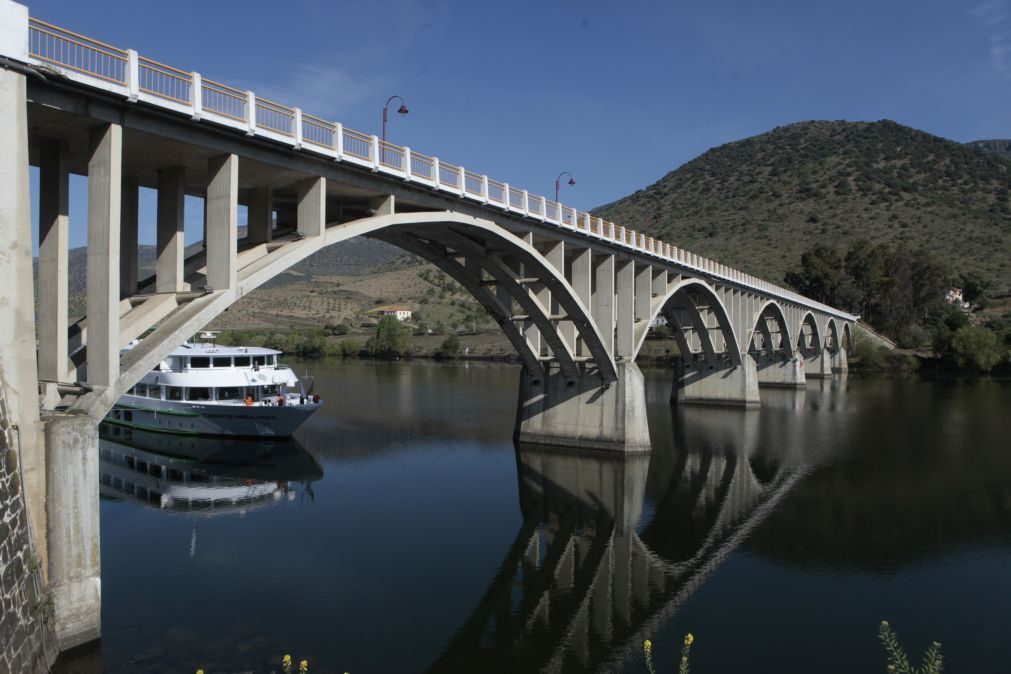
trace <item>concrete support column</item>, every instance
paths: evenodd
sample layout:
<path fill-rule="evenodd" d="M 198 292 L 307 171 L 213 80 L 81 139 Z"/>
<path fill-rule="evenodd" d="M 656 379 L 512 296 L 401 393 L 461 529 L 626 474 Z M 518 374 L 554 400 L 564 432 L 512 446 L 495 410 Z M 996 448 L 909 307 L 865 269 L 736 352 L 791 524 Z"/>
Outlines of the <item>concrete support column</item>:
<path fill-rule="evenodd" d="M 47 535 L 49 553 L 48 564 L 49 587 L 52 592 L 56 634 L 60 650 L 64 651 L 99 637 L 101 622 L 101 581 L 99 491 L 99 435 L 94 420 L 88 415 L 51 414 L 44 416 L 47 475 L 47 508 L 50 514 Z"/>
<path fill-rule="evenodd" d="M 0 69 L 0 202 L 0 243 L 4 251 L 0 258 L 0 306 L 4 306 L 0 329 L 0 372 L 7 398 L 7 411 L 12 423 L 18 426 L 18 458 L 23 476 L 22 483 L 28 514 L 43 570 L 46 559 L 45 455 L 39 415 L 33 270 L 32 232 L 30 206 L 28 134 L 25 76 L 11 70 Z M 26 7 L 9 3 L 7 18 L 19 14 L 2 29 L 15 35 L 22 30 L 16 41 L 27 48 L 28 14 Z"/>
<path fill-rule="evenodd" d="M 139 203 L 139 187 L 136 178 L 126 178 L 123 182 L 122 189 L 121 216 L 120 259 L 120 285 L 121 297 L 128 297 L 137 293 L 138 279 Z"/>
<path fill-rule="evenodd" d="M 635 283 L 634 300 L 635 304 L 634 319 L 636 323 L 647 322 L 651 319 L 652 300 L 654 291 L 653 288 L 655 281 L 652 267 L 648 265 L 637 267 L 635 273 Z"/>
<path fill-rule="evenodd" d="M 677 360 L 671 402 L 679 405 L 690 404 L 742 407 L 758 407 L 760 403 L 756 362 L 746 353 L 742 353 L 740 364 L 728 359 L 712 362 L 681 358 Z"/>
<path fill-rule="evenodd" d="M 616 292 L 615 311 L 616 337 L 615 356 L 624 360 L 630 360 L 634 359 L 635 341 L 635 276 L 636 266 L 633 261 L 616 263 Z"/>
<path fill-rule="evenodd" d="M 548 263 L 564 277 L 565 256 L 564 241 L 547 242 L 541 251 Z M 552 297 L 552 292 L 543 284 L 536 291 L 535 296 L 545 308 L 549 316 L 560 314 L 561 310 L 557 298 Z M 562 339 L 569 347 L 575 355 L 575 347 L 574 340 L 569 339 L 570 334 L 562 334 L 561 329 L 564 325 L 572 325 L 571 321 L 566 321 L 562 323 L 553 322 L 554 328 L 560 335 Z"/>
<path fill-rule="evenodd" d="M 574 291 L 576 296 L 588 311 L 591 306 L 591 296 L 592 282 L 591 278 L 592 254 L 591 249 L 576 249 L 571 258 L 571 268 L 569 281 Z M 572 346 L 574 355 L 589 355 L 582 352 L 575 325 L 570 323 L 563 327 L 563 335 Z"/>
<path fill-rule="evenodd" d="M 641 371 L 633 362 L 619 362 L 617 381 L 605 384 L 595 370 L 586 372 L 573 383 L 556 370 L 546 374 L 522 371 L 514 436 L 518 442 L 575 449 L 586 448 L 626 452 L 649 451 L 651 447 L 646 416 L 644 381 Z"/>
<path fill-rule="evenodd" d="M 234 288 L 237 282 L 237 269 L 236 265 L 237 249 L 238 169 L 238 155 L 231 154 L 209 159 L 209 177 L 206 200 L 206 214 L 207 286 L 216 290 L 224 290 Z"/>
<path fill-rule="evenodd" d="M 65 148 L 62 143 L 46 143 L 40 150 L 39 183 L 39 217 L 38 326 L 38 371 L 40 379 L 52 381 L 64 381 L 67 374 L 68 344 L 68 272 L 69 174 Z M 55 385 L 49 385 L 46 398 L 52 403 L 57 402 L 59 397 L 55 390 Z"/>
<path fill-rule="evenodd" d="M 158 293 L 177 292 L 183 290 L 184 276 L 184 216 L 185 194 L 185 170 L 180 166 L 159 171 L 158 178 L 157 211 L 157 250 L 155 286 Z"/>
<path fill-rule="evenodd" d="M 87 340 L 87 361 L 88 383 L 97 386 L 112 386 L 119 377 L 120 224 L 122 175 L 122 128 L 116 124 L 110 124 L 92 131 L 88 169 L 87 306 L 88 331 Z"/>
<path fill-rule="evenodd" d="M 266 243 L 272 241 L 273 229 L 273 193 L 270 187 L 262 187 L 251 190 L 248 209 L 247 242 L 252 243 Z"/>
<path fill-rule="evenodd" d="M 615 288 L 615 260 L 613 255 L 603 255 L 594 261 L 594 283 L 591 301 L 591 315 L 601 334 L 603 343 L 608 353 L 614 353 L 615 319 L 614 310 Z"/>
<path fill-rule="evenodd" d="M 306 180 L 300 187 L 297 218 L 298 233 L 306 237 L 320 236 L 325 228 L 326 208 L 326 179 L 322 177 Z"/>

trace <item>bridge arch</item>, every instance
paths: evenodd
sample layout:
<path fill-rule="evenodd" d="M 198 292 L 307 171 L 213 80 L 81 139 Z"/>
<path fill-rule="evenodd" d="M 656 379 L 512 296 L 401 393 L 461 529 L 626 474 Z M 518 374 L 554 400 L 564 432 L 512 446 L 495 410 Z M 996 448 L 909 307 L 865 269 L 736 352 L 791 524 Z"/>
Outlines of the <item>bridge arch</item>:
<path fill-rule="evenodd" d="M 806 355 L 812 355 L 823 350 L 823 339 L 816 319 L 813 313 L 808 310 L 804 315 L 798 327 L 797 336 L 796 347 Z"/>
<path fill-rule="evenodd" d="M 841 347 L 848 352 L 852 349 L 852 335 L 850 322 L 844 320 L 841 332 Z"/>
<path fill-rule="evenodd" d="M 337 225 L 329 225 L 320 236 L 288 239 L 280 246 L 261 246 L 243 253 L 245 264 L 239 268 L 235 288 L 208 292 L 167 316 L 142 343 L 121 356 L 120 376 L 114 385 L 84 394 L 76 406 L 100 421 L 125 392 L 189 337 L 247 293 L 319 250 L 361 235 L 381 239 L 434 263 L 468 290 L 496 320 L 530 372 L 535 372 L 548 360 L 556 361 L 565 376 L 579 377 L 572 346 L 553 325 L 549 307 L 545 307 L 525 288 L 514 266 L 521 263 L 526 272 L 536 274 L 571 321 L 605 384 L 617 378 L 615 363 L 587 307 L 580 301 L 561 271 L 557 269 L 532 245 L 490 220 L 444 211 L 379 215 Z M 514 300 L 540 333 L 551 352 L 550 358 L 534 351 L 514 321 L 511 306 Z"/>
<path fill-rule="evenodd" d="M 783 351 L 787 353 L 792 353 L 794 344 L 788 321 L 784 312 L 779 303 L 773 300 L 769 300 L 756 312 L 752 323 L 753 327 L 748 339 L 749 351 L 756 335 L 761 335 L 766 348 L 771 352 Z M 779 338 L 778 344 L 774 344 L 775 340 L 769 327 L 770 319 L 777 325 Z"/>
<path fill-rule="evenodd" d="M 715 362 L 724 352 L 734 365 L 739 365 L 742 359 L 735 330 L 726 308 L 713 287 L 700 279 L 684 279 L 670 289 L 664 297 L 654 305 L 650 317 L 649 325 L 662 313 L 673 330 L 673 335 L 678 344 L 683 360 L 689 360 L 693 354 L 702 353 L 709 362 Z M 638 339 L 633 353 L 638 354 L 646 338 L 647 330 L 643 330 Z M 722 340 L 722 344 L 712 336 L 714 331 Z M 692 337 L 696 337 L 698 343 L 694 345 Z M 715 320 L 716 325 L 711 325 L 711 319 Z"/>
<path fill-rule="evenodd" d="M 840 333 L 837 323 L 834 317 L 830 317 L 827 322 L 825 341 L 825 349 L 829 352 L 834 354 L 841 348 Z"/>

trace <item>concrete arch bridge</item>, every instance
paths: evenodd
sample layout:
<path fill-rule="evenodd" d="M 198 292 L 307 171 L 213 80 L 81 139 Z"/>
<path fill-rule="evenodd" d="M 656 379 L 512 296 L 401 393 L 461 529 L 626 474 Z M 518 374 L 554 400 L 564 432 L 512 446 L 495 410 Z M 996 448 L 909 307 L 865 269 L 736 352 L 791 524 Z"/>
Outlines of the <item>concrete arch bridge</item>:
<path fill-rule="evenodd" d="M 807 379 L 846 370 L 846 348 L 854 316 L 662 241 L 447 162 L 278 103 L 30 17 L 25 6 L 0 0 L 0 238 L 8 243 L 0 256 L 0 368 L 21 439 L 26 501 L 45 569 L 56 582 L 57 622 L 64 647 L 97 634 L 97 510 L 97 425 L 117 399 L 178 345 L 247 293 L 322 248 L 362 235 L 382 239 L 433 262 L 466 288 L 495 318 L 523 362 L 515 435 L 523 442 L 624 451 L 649 449 L 642 376 L 634 362 L 651 325 L 662 315 L 673 330 L 682 352 L 672 399 L 681 404 L 759 405 L 759 384 L 802 387 Z M 86 316 L 71 324 L 68 319 L 69 175 L 88 176 Z M 138 278 L 139 187 L 157 190 L 157 262 L 153 277 Z M 184 201 L 188 195 L 204 200 L 204 234 L 201 252 L 186 257 Z M 46 513 L 47 493 L 95 494 L 91 505 L 71 504 L 63 511 L 81 519 L 54 528 Z M 39 167 L 38 294 L 33 290 L 29 166 Z M 247 235 L 238 239 L 239 204 L 248 210 Z M 140 347 L 120 356 L 121 347 L 150 330 Z M 79 485 L 81 489 L 46 489 L 55 481 Z"/>

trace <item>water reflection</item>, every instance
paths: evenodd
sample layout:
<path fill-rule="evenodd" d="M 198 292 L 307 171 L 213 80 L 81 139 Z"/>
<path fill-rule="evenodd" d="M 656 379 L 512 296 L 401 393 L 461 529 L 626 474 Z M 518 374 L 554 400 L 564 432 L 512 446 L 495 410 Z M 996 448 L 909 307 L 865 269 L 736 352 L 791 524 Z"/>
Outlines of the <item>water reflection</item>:
<path fill-rule="evenodd" d="M 206 517 L 242 513 L 268 506 L 284 498 L 295 499 L 298 483 L 302 483 L 308 495 L 312 494 L 312 483 L 324 475 L 321 466 L 295 440 L 267 440 L 225 439 L 155 433 L 103 423 L 100 427 L 100 496 L 105 499 L 126 500 L 169 512 L 177 512 Z"/>
<path fill-rule="evenodd" d="M 523 524 L 496 575 L 470 617 L 429 671 L 436 672 L 576 671 L 609 670 L 634 651 L 666 621 L 777 506 L 819 459 L 829 456 L 830 448 L 812 451 L 805 446 L 803 422 L 808 410 L 835 406 L 838 389 L 828 386 L 811 394 L 781 390 L 763 414 L 722 409 L 668 408 L 666 423 L 654 428 L 654 452 L 631 456 L 520 445 L 516 449 Z"/>

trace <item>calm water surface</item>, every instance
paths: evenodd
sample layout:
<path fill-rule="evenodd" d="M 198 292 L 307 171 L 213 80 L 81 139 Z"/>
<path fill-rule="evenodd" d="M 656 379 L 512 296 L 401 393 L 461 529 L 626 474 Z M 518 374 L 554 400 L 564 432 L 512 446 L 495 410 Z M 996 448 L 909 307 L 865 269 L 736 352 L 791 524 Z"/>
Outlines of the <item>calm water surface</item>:
<path fill-rule="evenodd" d="M 942 641 L 948 672 L 1007 672 L 1011 647 L 1011 387 L 997 383 L 943 384 L 908 381 L 828 381 L 798 393 L 762 389 L 763 408 L 754 412 L 669 407 L 671 371 L 646 371 L 653 453 L 629 458 L 522 447 L 511 442 L 519 370 L 509 366 L 351 363 L 307 364 L 327 405 L 299 431 L 296 443 L 223 443 L 105 432 L 102 463 L 103 669 L 110 672 L 272 671 L 284 653 L 311 660 L 313 673 L 604 671 L 645 672 L 640 642 L 651 637 L 659 671 L 673 671 L 684 632 L 694 632 L 693 671 L 860 672 L 885 670 L 876 625 L 887 617 L 916 659 L 931 640 Z"/>

